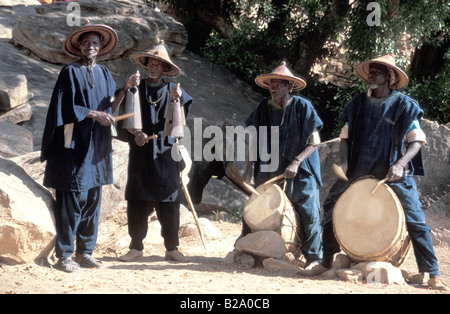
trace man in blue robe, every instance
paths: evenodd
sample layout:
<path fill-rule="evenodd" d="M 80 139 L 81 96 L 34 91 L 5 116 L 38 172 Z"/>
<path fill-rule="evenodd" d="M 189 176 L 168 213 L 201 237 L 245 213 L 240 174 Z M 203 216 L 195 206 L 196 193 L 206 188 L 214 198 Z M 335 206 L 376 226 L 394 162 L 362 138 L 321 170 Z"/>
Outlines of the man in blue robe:
<path fill-rule="evenodd" d="M 164 43 L 162 42 L 149 51 L 136 53 L 131 56 L 131 60 L 136 64 L 147 70 L 149 76 L 141 80 L 138 88 L 142 127 L 141 129 L 129 129 L 129 140 L 130 150 L 129 154 L 128 177 L 125 193 L 127 204 L 128 229 L 131 240 L 129 251 L 118 259 L 125 261 L 130 261 L 143 256 L 144 241 L 148 230 L 148 217 L 155 210 L 161 226 L 161 232 L 166 250 L 165 259 L 175 261 L 187 261 L 186 257 L 178 250 L 179 240 L 180 191 L 181 187 L 180 174 L 180 163 L 173 159 L 171 152 L 175 142 L 175 137 L 167 136 L 164 131 L 165 124 L 168 113 L 169 103 L 179 99 L 183 116 L 188 115 L 193 99 L 185 90 L 173 83 L 164 82 L 163 76 L 177 76 L 180 72 L 179 68 L 171 61 Z M 158 135 L 157 139 L 148 140 L 149 136 Z"/>
<path fill-rule="evenodd" d="M 56 198 L 55 211 L 55 223 L 57 235 L 55 250 L 58 261 L 56 266 L 63 271 L 72 272 L 82 267 L 98 268 L 103 264 L 92 256 L 96 244 L 101 203 L 102 186 L 113 183 L 111 126 L 115 121 L 111 114 L 117 107 L 124 96 L 123 92 L 119 93 L 116 100 L 112 101 L 116 87 L 114 79 L 105 67 L 96 63 L 97 56 L 106 55 L 113 50 L 117 42 L 116 31 L 105 25 L 88 23 L 72 32 L 65 41 L 65 48 L 68 53 L 81 57 L 78 61 L 67 64 L 61 70 L 54 88 L 49 107 L 42 141 L 41 160 L 46 162 L 43 184 L 47 187 L 55 189 Z M 126 88 L 137 82 L 130 77 L 125 84 Z M 76 237 L 76 251 L 74 247 L 74 237 Z M 74 251 L 76 255 L 72 260 Z"/>
<path fill-rule="evenodd" d="M 275 157 L 273 151 L 266 151 L 272 157 L 265 161 L 258 157 L 254 164 L 254 178 L 257 186 L 283 173 L 286 183 L 285 193 L 299 216 L 301 229 L 301 249 L 306 261 L 305 267 L 312 267 L 320 262 L 322 257 L 319 192 L 318 186 L 322 185 L 320 170 L 320 161 L 316 145 L 320 143 L 319 132 L 323 124 L 310 101 L 299 96 L 292 96 L 290 92 L 301 90 L 306 86 L 306 82 L 302 79 L 293 75 L 283 61 L 272 73 L 259 75 L 254 81 L 260 86 L 270 91 L 271 97 L 263 99 L 256 109 L 252 112 L 245 122 L 247 126 L 255 126 L 257 133 L 257 143 L 261 144 L 261 137 L 269 150 L 277 144 L 278 153 Z M 251 177 L 251 171 L 253 164 L 249 157 L 244 177 L 248 181 Z M 243 236 L 252 231 L 243 220 Z M 272 138 L 271 127 L 278 129 L 278 138 L 276 135 Z M 264 135 L 260 130 L 260 127 L 268 128 Z M 256 150 L 260 153 L 260 147 Z"/>
<path fill-rule="evenodd" d="M 428 284 L 432 289 L 448 290 L 447 286 L 440 276 L 431 238 L 430 229 L 425 221 L 415 181 L 412 175 L 424 175 L 420 150 L 422 145 L 426 143 L 426 136 L 420 128 L 420 120 L 424 114 L 417 101 L 396 90 L 406 87 L 408 83 L 408 76 L 396 66 L 393 55 L 387 55 L 360 63 L 356 69 L 359 76 L 369 84 L 368 93 L 359 94 L 348 104 L 341 115 L 341 119 L 346 123 L 340 135 L 340 166 L 347 177 L 348 181 L 340 179 L 333 185 L 324 203 L 323 240 L 323 263 L 311 271 L 311 275 L 318 275 L 331 267 L 334 254 L 341 250 L 333 232 L 332 217 L 333 209 L 338 199 L 352 182 L 363 176 L 372 176 L 380 180 L 388 177 L 388 184 L 396 194 L 404 210 L 408 232 L 411 239 L 418 267 L 421 273 L 429 272 L 430 278 Z"/>

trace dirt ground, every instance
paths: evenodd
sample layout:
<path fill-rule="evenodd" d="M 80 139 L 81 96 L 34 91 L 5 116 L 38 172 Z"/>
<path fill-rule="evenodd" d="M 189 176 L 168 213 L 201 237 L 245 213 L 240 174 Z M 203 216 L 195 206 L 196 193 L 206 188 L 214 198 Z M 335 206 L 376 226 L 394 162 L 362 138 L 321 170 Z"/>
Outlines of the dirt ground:
<path fill-rule="evenodd" d="M 231 295 L 254 294 L 416 294 L 435 294 L 448 293 L 430 290 L 421 285 L 388 285 L 346 282 L 340 279 L 330 280 L 289 275 L 284 273 L 270 273 L 261 266 L 250 268 L 224 262 L 224 258 L 233 248 L 234 243 L 241 230 L 240 223 L 212 222 L 221 232 L 222 238 L 218 240 L 207 239 L 208 256 L 206 254 L 200 238 L 195 236 L 180 238 L 180 248 L 185 255 L 190 257 L 190 262 L 178 263 L 164 260 L 164 249 L 161 238 L 158 233 L 159 221 L 151 221 L 149 225 L 149 236 L 145 243 L 144 256 L 134 262 L 119 262 L 117 256 L 127 251 L 128 240 L 126 223 L 115 221 L 103 221 L 100 226 L 99 237 L 94 255 L 104 263 L 104 269 L 82 269 L 76 273 L 68 274 L 51 267 L 55 262 L 54 258 L 49 258 L 49 265 L 40 265 L 33 263 L 13 266 L 0 263 L 0 294 L 187 294 L 191 295 L 204 294 L 224 294 Z M 435 247 L 441 273 L 446 282 L 450 284 L 450 247 Z M 403 268 L 413 273 L 418 272 L 412 252 Z"/>

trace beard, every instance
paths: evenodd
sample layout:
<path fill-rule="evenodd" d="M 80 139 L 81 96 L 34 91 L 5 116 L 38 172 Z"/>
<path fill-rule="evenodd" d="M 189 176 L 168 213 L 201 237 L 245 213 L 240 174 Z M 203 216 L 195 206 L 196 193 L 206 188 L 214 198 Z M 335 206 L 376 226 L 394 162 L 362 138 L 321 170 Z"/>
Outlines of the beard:
<path fill-rule="evenodd" d="M 380 85 L 375 83 L 369 83 L 369 84 L 368 88 L 371 89 L 375 89 L 379 87 L 380 87 Z"/>

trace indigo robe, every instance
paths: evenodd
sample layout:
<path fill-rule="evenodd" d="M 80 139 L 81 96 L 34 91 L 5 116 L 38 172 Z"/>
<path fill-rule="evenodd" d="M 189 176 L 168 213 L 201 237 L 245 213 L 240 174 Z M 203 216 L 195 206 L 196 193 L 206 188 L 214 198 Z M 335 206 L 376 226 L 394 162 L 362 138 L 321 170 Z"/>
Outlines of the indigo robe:
<path fill-rule="evenodd" d="M 151 140 L 142 147 L 137 146 L 134 139 L 134 136 L 130 135 L 129 146 L 130 146 L 128 172 L 128 179 L 126 187 L 125 196 L 125 200 L 141 200 L 157 202 L 174 202 L 179 201 L 179 191 L 181 187 L 180 182 L 179 171 L 180 171 L 178 162 L 174 161 L 171 154 L 171 150 L 175 142 L 175 138 L 163 135 L 165 121 L 169 103 L 169 92 L 177 85 L 173 83 L 166 83 L 156 87 L 150 87 L 144 78 L 140 83 L 139 88 L 143 132 L 149 136 L 157 134 L 159 138 Z M 193 99 L 183 88 L 180 103 L 185 112 L 185 117 L 189 112 Z"/>
<path fill-rule="evenodd" d="M 340 250 L 332 230 L 332 212 L 337 201 L 352 182 L 360 177 L 369 175 L 381 180 L 387 175 L 390 167 L 402 156 L 406 144 L 405 137 L 413 122 L 422 118 L 423 112 L 416 101 L 403 93 L 393 90 L 389 96 L 380 99 L 370 98 L 365 94 L 358 95 L 348 104 L 340 116 L 349 125 L 348 148 L 348 167 L 347 176 L 349 181 L 338 180 L 332 187 L 324 203 L 323 236 L 323 248 L 324 256 L 328 258 Z M 408 164 L 401 179 L 387 183 L 397 196 L 402 206 L 409 235 L 412 242 L 419 271 L 439 275 L 436 257 L 434 251 L 429 227 L 426 223 L 415 181 L 412 175 L 424 175 L 421 151 Z"/>
<path fill-rule="evenodd" d="M 268 99 L 264 99 L 245 121 L 246 125 L 256 127 L 258 138 L 258 153 L 260 144 L 259 139 L 264 137 L 259 127 L 268 127 L 267 133 L 266 146 L 270 155 L 271 141 L 280 148 L 277 156 L 271 156 L 278 158 L 279 163 L 274 171 L 268 172 L 263 172 L 261 166 L 274 160 L 262 161 L 259 157 L 255 163 L 254 175 L 257 186 L 278 175 L 284 173 L 288 165 L 305 149 L 312 134 L 315 129 L 320 130 L 323 124 L 310 101 L 298 96 L 293 96 L 291 102 L 280 110 L 273 111 L 272 106 L 268 104 Z M 320 170 L 320 161 L 317 149 L 302 162 L 295 177 L 287 180 L 285 191 L 287 197 L 291 202 L 300 218 L 302 244 L 301 249 L 303 254 L 308 261 L 321 261 L 322 255 L 319 191 L 318 185 L 322 185 Z M 278 136 L 272 137 L 270 127 L 278 128 Z M 243 232 L 244 236 L 250 230 L 243 219 Z"/>
<path fill-rule="evenodd" d="M 74 62 L 64 66 L 61 70 L 54 88 L 49 107 L 43 136 L 41 152 L 41 161 L 47 161 L 44 178 L 44 185 L 58 190 L 69 191 L 86 191 L 93 187 L 97 187 L 112 183 L 113 179 L 112 162 L 112 145 L 111 128 L 102 126 L 93 119 L 85 118 L 90 111 L 102 111 L 111 113 L 111 99 L 114 95 L 116 85 L 110 72 L 102 65 L 96 65 L 92 68 L 93 72 L 91 76 L 87 67 Z M 64 125 L 74 123 L 72 138 L 69 148 L 64 147 Z M 90 82 L 95 84 L 92 88 Z"/>
<path fill-rule="evenodd" d="M 314 129 L 320 130 L 323 124 L 310 101 L 304 98 L 297 96 L 293 96 L 291 102 L 287 107 L 277 111 L 272 111 L 267 98 L 263 99 L 258 106 L 245 121 L 245 125 L 256 127 L 258 139 L 258 153 L 260 149 L 260 144 L 259 139 L 261 135 L 259 128 L 261 126 L 267 126 L 267 153 L 270 154 L 271 142 L 272 141 L 270 127 L 274 126 L 279 128 L 279 138 L 274 140 L 278 143 L 279 149 L 279 154 L 278 156 L 279 164 L 276 170 L 272 172 L 261 172 L 261 165 L 270 163 L 270 161 L 265 162 L 258 159 L 255 163 L 254 177 L 257 186 L 278 175 L 283 173 L 289 164 L 306 148 L 309 139 Z M 318 184 L 322 185 L 320 169 L 320 157 L 316 149 L 304 162 L 302 162 L 300 168 L 307 173 L 315 177 Z M 303 171 L 299 171 L 298 178 Z"/>

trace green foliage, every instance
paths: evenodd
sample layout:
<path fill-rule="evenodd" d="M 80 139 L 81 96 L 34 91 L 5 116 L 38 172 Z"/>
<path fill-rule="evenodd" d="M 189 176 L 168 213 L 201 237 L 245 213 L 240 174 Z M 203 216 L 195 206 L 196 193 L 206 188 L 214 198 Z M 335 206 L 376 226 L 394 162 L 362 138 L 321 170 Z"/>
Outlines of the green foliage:
<path fill-rule="evenodd" d="M 433 120 L 443 124 L 449 122 L 447 114 L 447 111 L 450 106 L 450 82 L 449 78 L 439 74 L 437 77 L 433 78 L 428 77 L 420 79 L 413 79 L 405 90 L 405 93 L 418 101 L 420 106 L 424 111 L 424 118 Z"/>
<path fill-rule="evenodd" d="M 309 93 L 319 98 L 318 91 L 324 89 L 323 84 L 310 78 L 310 66 L 316 61 L 330 53 L 325 45 L 328 42 L 339 42 L 347 51 L 347 60 L 352 64 L 389 53 L 394 53 L 398 66 L 407 70 L 411 61 L 404 53 L 405 33 L 409 36 L 409 43 L 418 48 L 425 44 L 435 47 L 447 46 L 450 32 L 450 2 L 446 0 L 356 0 L 352 2 L 329 0 L 160 0 L 172 4 L 176 12 L 182 16 L 190 37 L 190 41 L 202 36 L 202 40 L 194 40 L 195 44 L 202 45 L 197 49 L 203 56 L 211 61 L 225 66 L 245 81 L 254 86 L 254 78 L 259 74 L 273 70 L 280 60 L 285 59 L 295 72 L 307 78 Z M 433 60 L 429 62 L 446 62 L 444 72 L 419 78 L 418 72 L 410 72 L 410 82 L 404 92 L 418 100 L 425 113 L 426 118 L 444 123 L 448 122 L 447 112 L 450 98 L 450 49 L 443 60 Z M 335 87 L 333 99 L 318 99 L 320 107 L 325 107 L 328 115 L 333 115 L 335 125 L 333 133 L 338 131 L 340 122 L 338 116 L 344 106 L 352 97 L 367 87 L 360 80 L 355 86 Z M 204 20 L 199 12 L 206 12 L 209 17 L 214 16 L 227 19 L 232 27 L 231 31 L 225 32 Z M 373 11 L 367 10 L 370 2 L 380 5 L 381 10 L 380 23 L 375 26 L 368 25 L 367 17 Z M 154 2 L 159 0 L 143 0 L 148 3 Z"/>

